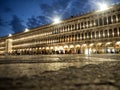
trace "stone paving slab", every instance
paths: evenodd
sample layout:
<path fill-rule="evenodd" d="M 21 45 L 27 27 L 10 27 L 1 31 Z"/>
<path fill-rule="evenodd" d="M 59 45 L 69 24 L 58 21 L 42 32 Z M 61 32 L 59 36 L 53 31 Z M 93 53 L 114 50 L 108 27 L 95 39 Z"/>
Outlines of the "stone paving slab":
<path fill-rule="evenodd" d="M 98 64 L 88 64 L 78 68 L 74 67 L 76 66 L 71 66 L 67 68 L 63 68 L 57 71 L 47 71 L 40 73 L 42 72 L 37 71 L 36 74 L 30 76 L 26 75 L 18 77 L 5 77 L 0 78 L 0 90 L 120 90 L 120 62 L 112 61 L 113 62 L 108 61 L 110 62 L 105 62 Z"/>

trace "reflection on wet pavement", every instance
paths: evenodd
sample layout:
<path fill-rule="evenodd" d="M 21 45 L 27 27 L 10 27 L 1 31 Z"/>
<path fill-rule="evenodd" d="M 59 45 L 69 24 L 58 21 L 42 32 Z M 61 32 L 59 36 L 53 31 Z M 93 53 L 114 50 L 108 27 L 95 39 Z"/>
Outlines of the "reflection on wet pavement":
<path fill-rule="evenodd" d="M 0 90 L 13 90 L 13 88 L 16 90 L 64 90 L 119 90 L 120 88 L 120 69 L 119 71 L 120 66 L 119 59 L 120 59 L 120 55 L 101 55 L 90 55 L 87 56 L 83 55 L 45 55 L 47 56 L 41 55 L 43 56 L 11 56 L 3 57 L 5 56 L 0 56 Z"/>

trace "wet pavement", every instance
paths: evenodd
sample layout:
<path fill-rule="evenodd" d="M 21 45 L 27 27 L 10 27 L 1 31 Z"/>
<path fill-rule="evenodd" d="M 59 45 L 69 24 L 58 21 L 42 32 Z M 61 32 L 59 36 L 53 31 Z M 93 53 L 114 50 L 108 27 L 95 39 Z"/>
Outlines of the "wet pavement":
<path fill-rule="evenodd" d="M 4 57 L 6 56 L 0 56 L 0 90 L 48 90 L 96 90 L 120 90 L 120 55 L 118 54 L 110 54 L 104 55 L 106 54 L 86 55 L 82 55 L 75 54 L 71 55 L 46 55 L 26 56 L 10 56 Z"/>

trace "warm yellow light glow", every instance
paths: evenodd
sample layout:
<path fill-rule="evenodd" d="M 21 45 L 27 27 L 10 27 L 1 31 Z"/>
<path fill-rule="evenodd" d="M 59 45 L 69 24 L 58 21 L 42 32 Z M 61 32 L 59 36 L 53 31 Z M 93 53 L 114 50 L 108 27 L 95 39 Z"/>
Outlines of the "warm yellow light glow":
<path fill-rule="evenodd" d="M 68 45 L 65 45 L 64 48 L 68 48 Z"/>
<path fill-rule="evenodd" d="M 46 47 L 47 51 L 49 48 L 50 47 Z"/>
<path fill-rule="evenodd" d="M 108 9 L 108 5 L 107 4 L 103 2 L 104 3 L 98 3 L 98 4 L 100 11 L 104 11 Z"/>
<path fill-rule="evenodd" d="M 74 45 L 70 45 L 70 48 L 74 48 Z"/>
<path fill-rule="evenodd" d="M 50 47 L 50 49 L 53 49 L 53 47 Z"/>
<path fill-rule="evenodd" d="M 115 44 L 120 45 L 120 41 Z"/>
<path fill-rule="evenodd" d="M 83 44 L 82 47 L 85 47 L 86 45 L 87 44 Z"/>
<path fill-rule="evenodd" d="M 94 44 L 93 43 L 88 46 L 93 46 Z"/>
<path fill-rule="evenodd" d="M 76 47 L 80 47 L 80 45 L 76 45 Z"/>
<path fill-rule="evenodd" d="M 60 18 L 57 17 L 53 19 L 54 24 L 57 24 L 61 22 Z"/>
<path fill-rule="evenodd" d="M 61 47 L 60 45 L 59 50 L 63 50 L 64 49 L 62 45 Z"/>

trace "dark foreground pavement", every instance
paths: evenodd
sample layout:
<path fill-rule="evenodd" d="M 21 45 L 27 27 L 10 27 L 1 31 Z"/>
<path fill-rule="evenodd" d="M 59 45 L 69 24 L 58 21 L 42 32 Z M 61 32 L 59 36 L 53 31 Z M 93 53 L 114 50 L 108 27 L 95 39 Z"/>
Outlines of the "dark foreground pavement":
<path fill-rule="evenodd" d="M 109 62 L 104 62 L 97 64 L 89 64 L 82 66 L 78 68 L 73 66 L 67 68 L 61 69 L 57 71 L 47 71 L 40 73 L 42 72 L 37 71 L 36 74 L 35 74 L 31 76 L 26 75 L 18 77 L 1 77 L 0 80 L 0 90 L 120 90 L 120 62 L 118 61 L 107 61 Z"/>

